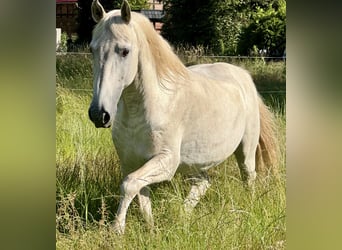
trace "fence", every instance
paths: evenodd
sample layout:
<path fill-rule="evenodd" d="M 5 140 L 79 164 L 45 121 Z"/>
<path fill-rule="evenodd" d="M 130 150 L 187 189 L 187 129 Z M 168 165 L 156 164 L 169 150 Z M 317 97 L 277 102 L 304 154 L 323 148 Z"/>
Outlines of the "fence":
<path fill-rule="evenodd" d="M 258 60 L 262 61 L 266 64 L 267 62 L 278 61 L 282 61 L 286 63 L 286 56 L 282 57 L 255 56 L 224 56 L 204 55 L 184 55 L 180 56 L 183 61 L 187 61 L 188 66 L 194 63 L 191 62 L 196 62 L 202 63 L 216 61 L 233 62 L 239 60 Z M 56 52 L 56 56 L 58 57 L 69 56 L 87 56 L 91 57 L 92 55 L 91 53 L 85 52 Z M 261 90 L 260 88 L 259 93 L 264 94 L 285 94 L 287 90 Z M 94 90 L 90 89 L 84 89 L 68 88 L 69 90 L 74 91 L 81 91 L 90 92 Z"/>
<path fill-rule="evenodd" d="M 286 62 L 286 56 L 277 57 L 265 56 L 224 56 L 206 55 L 194 55 L 194 57 L 202 58 L 206 58 L 225 59 L 258 59 L 263 60 L 261 59 L 279 60 L 285 60 Z M 88 52 L 56 52 L 56 56 L 75 55 L 89 55 L 91 56 L 92 54 Z"/>

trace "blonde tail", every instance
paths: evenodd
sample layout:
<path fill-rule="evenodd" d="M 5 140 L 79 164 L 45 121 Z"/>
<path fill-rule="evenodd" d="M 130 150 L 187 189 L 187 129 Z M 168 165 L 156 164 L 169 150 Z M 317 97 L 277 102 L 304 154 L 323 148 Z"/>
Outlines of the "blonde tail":
<path fill-rule="evenodd" d="M 273 114 L 263 102 L 259 96 L 260 127 L 260 132 L 259 143 L 257 147 L 256 158 L 256 171 L 260 173 L 264 173 L 271 170 L 274 174 L 279 160 L 279 147 L 277 138 L 276 133 L 276 125 L 275 118 Z"/>

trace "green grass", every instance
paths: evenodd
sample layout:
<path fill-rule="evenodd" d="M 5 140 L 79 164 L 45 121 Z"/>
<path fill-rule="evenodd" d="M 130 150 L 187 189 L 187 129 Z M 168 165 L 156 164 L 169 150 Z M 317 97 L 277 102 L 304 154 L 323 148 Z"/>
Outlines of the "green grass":
<path fill-rule="evenodd" d="M 182 211 L 183 200 L 189 189 L 189 183 L 177 174 L 172 181 L 151 186 L 153 214 L 155 221 L 155 227 L 151 232 L 142 219 L 137 205 L 134 201 L 128 210 L 126 234 L 122 236 L 116 235 L 111 229 L 110 224 L 114 219 L 119 200 L 119 187 L 121 178 L 119 161 L 114 148 L 109 129 L 96 129 L 86 115 L 92 92 L 85 90 L 91 88 L 91 62 L 89 58 L 69 56 L 57 59 L 56 119 L 56 249 L 285 249 L 285 209 L 286 205 L 285 186 L 285 130 L 286 126 L 285 111 L 285 96 L 268 94 L 265 98 L 267 103 L 272 106 L 279 126 L 279 143 L 281 147 L 281 162 L 278 175 L 257 180 L 254 193 L 246 191 L 241 183 L 237 165 L 233 156 L 217 167 L 210 169 L 211 186 L 194 211 L 190 218 L 184 217 Z M 245 66 L 256 70 L 253 74 L 268 83 L 268 89 L 272 90 L 269 83 L 274 81 L 274 85 L 282 85 L 285 73 L 284 64 L 275 69 L 273 64 L 261 65 L 250 63 Z M 282 76 L 275 76 L 275 72 L 280 72 Z"/>

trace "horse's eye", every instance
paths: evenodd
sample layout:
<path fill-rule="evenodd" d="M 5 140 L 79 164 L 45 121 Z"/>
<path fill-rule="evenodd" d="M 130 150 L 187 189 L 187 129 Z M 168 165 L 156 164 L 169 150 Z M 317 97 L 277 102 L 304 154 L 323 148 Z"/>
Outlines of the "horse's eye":
<path fill-rule="evenodd" d="M 122 57 L 126 57 L 129 53 L 129 50 L 127 49 L 123 49 L 122 52 Z"/>

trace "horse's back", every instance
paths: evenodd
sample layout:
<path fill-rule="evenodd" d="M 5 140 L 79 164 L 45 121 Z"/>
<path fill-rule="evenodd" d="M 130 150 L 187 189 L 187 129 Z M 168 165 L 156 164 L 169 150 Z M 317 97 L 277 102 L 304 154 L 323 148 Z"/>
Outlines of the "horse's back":
<path fill-rule="evenodd" d="M 214 80 L 221 81 L 227 84 L 233 84 L 239 87 L 244 89 L 246 91 L 250 91 L 255 92 L 255 89 L 253 81 L 249 73 L 244 69 L 235 65 L 226 63 L 215 63 L 211 64 L 202 64 L 194 65 L 187 68 L 195 73 Z"/>
<path fill-rule="evenodd" d="M 259 97 L 255 85 L 251 76 L 248 71 L 238 66 L 226 63 L 214 63 L 212 64 L 200 64 L 188 67 L 189 70 L 197 74 L 207 78 L 215 80 L 220 83 L 224 85 L 234 86 L 240 90 L 242 94 L 244 100 L 244 104 L 247 110 L 250 114 L 247 115 L 251 116 L 259 112 L 258 108 L 259 104 Z"/>
<path fill-rule="evenodd" d="M 205 64 L 201 64 L 193 65 L 188 67 L 191 71 L 216 80 L 220 80 L 235 81 L 237 80 L 235 75 L 239 74 L 241 76 L 240 77 L 246 74 L 248 74 L 245 70 L 240 67 L 228 63 L 224 63 L 220 62 L 219 63 Z"/>

